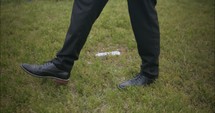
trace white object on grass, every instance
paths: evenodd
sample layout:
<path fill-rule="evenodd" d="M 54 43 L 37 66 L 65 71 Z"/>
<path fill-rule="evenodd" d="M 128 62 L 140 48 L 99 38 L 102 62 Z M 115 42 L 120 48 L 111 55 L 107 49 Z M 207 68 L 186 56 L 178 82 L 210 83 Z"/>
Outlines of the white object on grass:
<path fill-rule="evenodd" d="M 110 55 L 115 56 L 116 55 L 120 55 L 120 52 L 118 51 L 114 51 L 110 52 L 104 52 L 98 53 L 94 56 L 98 56 L 98 57 Z"/>

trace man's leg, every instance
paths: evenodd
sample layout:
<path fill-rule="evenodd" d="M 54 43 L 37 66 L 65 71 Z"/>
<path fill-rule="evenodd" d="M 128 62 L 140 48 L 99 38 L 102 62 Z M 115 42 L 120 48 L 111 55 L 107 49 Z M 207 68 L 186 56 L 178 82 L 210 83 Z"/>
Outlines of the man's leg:
<path fill-rule="evenodd" d="M 71 21 L 66 37 L 64 44 L 61 50 L 57 53 L 56 58 L 51 61 L 41 65 L 22 64 L 21 66 L 23 70 L 27 72 L 27 73 L 36 77 L 45 77 L 54 78 L 58 82 L 63 83 L 67 83 L 70 76 L 70 72 L 74 63 L 75 60 L 77 60 L 81 50 L 85 42 L 93 24 L 100 14 L 101 12 L 108 0 L 75 0 L 74 3 L 72 12 Z"/>
<path fill-rule="evenodd" d="M 100 14 L 108 0 L 75 0 L 73 7 L 73 9 L 71 19 L 71 23 L 68 30 L 64 44 L 62 48 L 57 54 L 57 58 L 54 59 L 53 62 L 58 68 L 64 69 L 67 71 L 71 71 L 74 61 L 78 59 L 80 52 L 85 42 L 93 24 L 97 18 Z"/>
<path fill-rule="evenodd" d="M 158 20 L 157 13 L 155 8 L 157 0 L 128 0 L 128 3 L 130 18 L 133 30 L 137 44 L 139 54 L 142 60 L 141 71 L 139 75 L 134 79 L 127 81 L 122 84 L 120 84 L 120 87 L 124 88 L 124 87 L 132 85 L 144 85 L 152 83 L 154 79 L 158 77 L 159 70 L 158 69 L 158 64 L 160 49 L 160 36 Z"/>

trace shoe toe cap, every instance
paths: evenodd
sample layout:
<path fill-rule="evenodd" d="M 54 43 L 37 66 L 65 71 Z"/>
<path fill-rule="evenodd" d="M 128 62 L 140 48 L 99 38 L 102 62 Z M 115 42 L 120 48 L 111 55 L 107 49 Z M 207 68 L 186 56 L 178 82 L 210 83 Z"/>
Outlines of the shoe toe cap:
<path fill-rule="evenodd" d="M 118 85 L 118 88 L 123 89 L 127 87 L 128 85 L 129 87 L 129 83 L 127 81 L 125 82 L 124 82 Z"/>
<path fill-rule="evenodd" d="M 19 66 L 26 71 L 33 73 L 31 72 L 33 71 L 35 66 L 33 65 L 28 64 L 24 63 Z"/>

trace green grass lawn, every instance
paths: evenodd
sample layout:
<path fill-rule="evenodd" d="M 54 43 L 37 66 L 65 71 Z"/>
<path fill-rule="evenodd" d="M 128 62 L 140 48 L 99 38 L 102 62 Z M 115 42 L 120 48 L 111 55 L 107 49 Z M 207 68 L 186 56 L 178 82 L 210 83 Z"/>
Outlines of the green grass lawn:
<path fill-rule="evenodd" d="M 158 10 L 161 33 L 160 75 L 159 79 L 155 83 L 148 87 L 132 87 L 125 90 L 121 90 L 117 89 L 116 85 L 125 80 L 132 78 L 135 74 L 139 72 L 140 60 L 129 19 L 126 0 L 110 0 L 99 18 L 94 25 L 92 30 L 78 60 L 75 65 L 71 73 L 71 78 L 68 85 L 64 86 L 57 85 L 51 80 L 41 79 L 32 77 L 22 71 L 19 65 L 22 63 L 35 63 L 40 64 L 55 57 L 56 52 L 61 48 L 64 41 L 65 34 L 69 24 L 73 0 L 31 0 L 34 2 L 26 2 L 29 0 L 17 0 L 16 2 L 11 0 L 1 0 L 1 37 L 0 41 L 1 49 L 0 69 L 1 73 L 0 81 L 1 97 L 0 112 L 3 113 L 215 113 L 215 101 L 214 48 L 214 29 L 215 24 L 214 19 L 214 0 L 158 0 L 157 11 Z M 95 57 L 96 52 L 114 51 L 119 50 L 122 54 L 119 56 L 110 56 L 101 58 Z"/>

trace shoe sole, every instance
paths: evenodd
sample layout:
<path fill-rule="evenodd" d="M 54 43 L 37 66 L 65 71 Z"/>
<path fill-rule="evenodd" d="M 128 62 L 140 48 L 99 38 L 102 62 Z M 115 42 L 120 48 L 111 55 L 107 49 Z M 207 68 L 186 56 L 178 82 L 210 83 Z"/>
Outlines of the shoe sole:
<path fill-rule="evenodd" d="M 41 76 L 40 76 L 36 74 L 34 74 L 30 72 L 21 65 L 19 66 L 28 74 L 34 77 L 41 78 L 55 79 L 54 80 L 54 82 L 58 83 L 56 84 L 61 84 L 62 85 L 67 84 L 69 80 L 67 80 L 55 77 L 51 76 L 43 76 L 45 77 Z"/>

